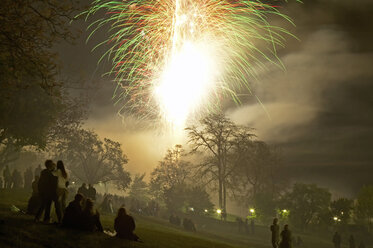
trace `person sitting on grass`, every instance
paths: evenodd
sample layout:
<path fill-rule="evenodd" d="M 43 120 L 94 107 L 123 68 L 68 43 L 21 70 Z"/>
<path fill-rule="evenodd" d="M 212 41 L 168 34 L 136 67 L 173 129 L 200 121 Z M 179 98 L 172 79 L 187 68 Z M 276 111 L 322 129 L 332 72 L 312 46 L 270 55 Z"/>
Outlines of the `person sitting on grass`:
<path fill-rule="evenodd" d="M 39 208 L 41 204 L 41 200 L 38 191 L 38 186 L 39 176 L 35 176 L 35 178 L 33 182 L 32 183 L 32 195 L 28 202 L 27 211 L 28 214 L 35 215 Z"/>
<path fill-rule="evenodd" d="M 103 228 L 100 221 L 100 216 L 98 211 L 94 209 L 94 205 L 92 200 L 88 198 L 85 203 L 85 205 L 81 218 L 81 228 L 84 230 L 93 232 L 96 231 L 103 232 Z"/>
<path fill-rule="evenodd" d="M 136 241 L 139 241 L 139 237 L 135 234 L 133 233 L 135 229 L 135 222 L 132 216 L 128 215 L 125 208 L 121 207 L 118 211 L 118 215 L 115 219 L 114 226 L 115 231 L 117 232 L 116 236 L 120 238 Z"/>
<path fill-rule="evenodd" d="M 71 202 L 69 204 L 65 211 L 62 222 L 62 226 L 68 228 L 79 228 L 81 225 L 80 219 L 82 215 L 82 207 L 83 195 L 79 194 L 76 194 L 74 200 Z"/>

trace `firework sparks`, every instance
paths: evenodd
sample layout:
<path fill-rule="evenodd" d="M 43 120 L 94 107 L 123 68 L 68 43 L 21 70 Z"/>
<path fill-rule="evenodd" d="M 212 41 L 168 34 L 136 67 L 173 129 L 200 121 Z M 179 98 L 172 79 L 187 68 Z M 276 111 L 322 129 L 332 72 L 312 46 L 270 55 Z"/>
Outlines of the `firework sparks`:
<path fill-rule="evenodd" d="M 264 66 L 264 63 L 275 58 L 276 46 L 282 46 L 284 41 L 283 34 L 289 34 L 286 30 L 269 24 L 267 15 L 277 15 L 290 21 L 288 17 L 280 13 L 276 7 L 263 3 L 258 0 L 131 0 L 121 1 L 95 0 L 89 10 L 85 12 L 87 18 L 103 10 L 106 16 L 94 22 L 89 26 L 93 29 L 92 34 L 98 29 L 108 25 L 110 34 L 108 39 L 99 45 L 109 44 L 109 48 L 103 57 L 108 56 L 113 62 L 111 74 L 115 75 L 115 80 L 118 84 L 115 95 L 119 102 L 125 103 L 123 108 L 133 110 L 138 115 L 154 118 L 161 117 L 175 125 L 182 125 L 191 114 L 206 111 L 217 105 L 221 98 L 228 96 L 237 101 L 236 92 L 245 88 L 249 89 L 248 79 L 255 77 L 255 68 Z M 258 41 L 265 42 L 270 50 L 269 56 L 257 47 Z"/>

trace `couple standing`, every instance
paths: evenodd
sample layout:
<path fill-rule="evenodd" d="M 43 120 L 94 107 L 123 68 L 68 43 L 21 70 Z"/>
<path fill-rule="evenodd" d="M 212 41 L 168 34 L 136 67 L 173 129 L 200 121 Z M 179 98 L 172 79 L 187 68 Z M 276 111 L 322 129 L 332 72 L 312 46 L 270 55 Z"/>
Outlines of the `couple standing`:
<path fill-rule="evenodd" d="M 68 176 L 62 161 L 58 161 L 57 165 L 51 160 L 45 160 L 45 169 L 40 173 L 40 177 L 38 183 L 38 190 L 41 201 L 41 205 L 38 210 L 35 217 L 35 221 L 39 221 L 41 216 L 44 211 L 44 222 L 49 223 L 50 221 L 50 215 L 51 205 L 53 201 L 54 203 L 55 209 L 58 220 L 58 223 L 61 223 L 62 218 L 62 214 L 66 207 L 66 200 L 68 192 L 67 190 L 68 182 Z"/>

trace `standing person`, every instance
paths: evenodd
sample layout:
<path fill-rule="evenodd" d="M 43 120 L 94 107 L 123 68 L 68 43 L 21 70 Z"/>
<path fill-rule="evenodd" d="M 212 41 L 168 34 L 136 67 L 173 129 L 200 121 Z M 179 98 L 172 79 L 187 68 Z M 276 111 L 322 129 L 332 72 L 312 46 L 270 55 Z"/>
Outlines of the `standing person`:
<path fill-rule="evenodd" d="M 57 163 L 57 167 L 56 171 L 53 172 L 53 175 L 57 177 L 57 192 L 56 190 L 58 200 L 57 201 L 60 206 L 63 214 L 64 212 L 66 207 L 66 203 L 68 192 L 67 188 L 68 184 L 68 175 L 65 169 L 63 162 L 60 159 Z"/>
<path fill-rule="evenodd" d="M 26 189 L 30 189 L 32 185 L 33 175 L 33 173 L 31 167 L 28 167 L 24 173 L 24 188 Z"/>
<path fill-rule="evenodd" d="M 276 218 L 273 219 L 273 223 L 270 227 L 270 228 L 272 235 L 271 241 L 272 243 L 272 247 L 274 248 L 278 248 L 279 244 L 280 234 L 278 222 L 278 219 Z"/>
<path fill-rule="evenodd" d="M 255 223 L 253 218 L 252 218 L 250 223 L 251 227 L 251 234 L 255 234 Z"/>
<path fill-rule="evenodd" d="M 46 160 L 45 165 L 46 169 L 41 172 L 38 184 L 38 191 L 41 198 L 41 205 L 35 216 L 35 221 L 39 221 L 41 216 L 44 211 L 44 222 L 49 223 L 50 221 L 50 210 L 52 201 L 55 201 L 56 212 L 59 222 L 61 219 L 61 212 L 58 204 L 56 204 L 57 194 L 56 195 L 57 187 L 57 178 L 52 173 L 55 167 L 55 163 L 51 160 Z"/>
<path fill-rule="evenodd" d="M 335 233 L 332 240 L 335 248 L 340 248 L 341 242 L 341 237 L 339 233 L 337 232 L 335 232 Z"/>
<path fill-rule="evenodd" d="M 281 239 L 280 246 L 278 247 L 283 248 L 292 248 L 292 240 L 291 231 L 289 229 L 287 223 L 284 227 L 284 228 L 280 235 L 281 235 Z"/>
<path fill-rule="evenodd" d="M 6 165 L 4 170 L 3 172 L 4 184 L 4 188 L 8 189 L 11 188 L 11 175 L 8 165 Z"/>
<path fill-rule="evenodd" d="M 20 171 L 18 169 L 14 169 L 13 173 L 12 174 L 12 184 L 13 186 L 11 187 L 18 189 L 22 187 L 22 180 L 23 182 L 22 177 Z"/>
<path fill-rule="evenodd" d="M 83 230 L 90 231 L 94 232 L 95 231 L 103 232 L 103 228 L 100 221 L 100 216 L 98 211 L 94 209 L 94 204 L 92 200 L 88 198 L 86 201 L 84 210 L 83 210 L 81 218 L 81 226 Z"/>
<path fill-rule="evenodd" d="M 116 218 L 115 217 L 114 228 L 117 233 L 116 236 L 120 238 L 128 239 L 129 240 L 138 241 L 139 237 L 135 234 L 133 233 L 135 229 L 135 222 L 132 216 L 131 216 L 126 213 L 126 209 L 122 207 L 118 210 L 118 214 Z"/>
<path fill-rule="evenodd" d="M 3 180 L 1 176 L 0 177 L 0 189 L 4 188 L 3 187 Z"/>
<path fill-rule="evenodd" d="M 86 187 L 86 184 L 84 183 L 82 183 L 82 186 L 78 188 L 78 189 L 77 193 L 83 195 L 85 198 L 89 197 L 88 191 Z"/>
<path fill-rule="evenodd" d="M 97 193 L 95 188 L 90 184 L 89 183 L 88 193 L 89 197 L 94 201 L 96 200 L 96 193 Z"/>
<path fill-rule="evenodd" d="M 349 240 L 349 248 L 356 248 L 355 244 L 355 240 L 353 235 L 350 235 Z"/>
<path fill-rule="evenodd" d="M 35 167 L 34 176 L 39 176 L 40 178 L 40 174 L 42 170 L 40 163 L 36 169 Z"/>

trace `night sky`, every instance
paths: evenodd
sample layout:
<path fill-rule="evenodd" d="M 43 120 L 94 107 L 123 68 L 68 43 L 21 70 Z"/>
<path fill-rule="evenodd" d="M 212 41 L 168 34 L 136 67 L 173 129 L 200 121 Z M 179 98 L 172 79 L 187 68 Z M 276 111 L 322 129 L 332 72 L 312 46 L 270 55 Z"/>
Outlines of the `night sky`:
<path fill-rule="evenodd" d="M 288 4 L 281 7 L 283 12 L 293 18 L 296 27 L 285 25 L 299 40 L 287 36 L 286 48 L 279 49 L 280 57 L 286 67 L 285 71 L 270 65 L 268 70 L 260 72 L 259 82 L 252 82 L 253 93 L 264 103 L 265 110 L 251 94 L 243 98 L 241 107 L 231 103 L 226 104 L 225 113 L 239 124 L 246 124 L 254 127 L 259 138 L 282 147 L 284 167 L 288 172 L 293 181 L 314 182 L 331 189 L 337 196 L 353 196 L 362 184 L 371 182 L 370 176 L 373 175 L 373 83 L 373 17 L 373 3 L 369 0 L 305 0 L 303 5 L 290 0 Z M 60 44 L 56 49 L 60 52 L 64 76 L 70 80 L 84 81 L 85 86 L 90 88 L 89 93 L 91 98 L 90 113 L 86 126 L 95 129 L 101 136 L 120 141 L 130 160 L 128 168 L 132 172 L 149 172 L 155 167 L 167 148 L 173 146 L 175 141 L 172 136 L 151 128 L 138 128 L 137 124 L 128 118 L 123 120 L 116 115 L 119 106 L 113 106 L 112 96 L 114 85 L 109 77 L 100 77 L 108 68 L 108 60 L 97 66 L 97 60 L 105 50 L 90 51 L 95 44 L 103 40 L 105 34 L 101 33 L 88 43 L 84 43 L 88 33 L 84 30 L 87 24 L 77 21 L 73 26 L 82 30 L 81 38 L 77 40 L 75 45 Z M 277 25 L 279 20 L 273 20 Z"/>

